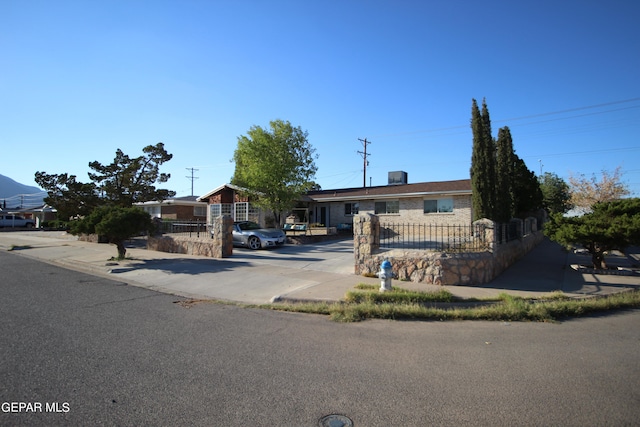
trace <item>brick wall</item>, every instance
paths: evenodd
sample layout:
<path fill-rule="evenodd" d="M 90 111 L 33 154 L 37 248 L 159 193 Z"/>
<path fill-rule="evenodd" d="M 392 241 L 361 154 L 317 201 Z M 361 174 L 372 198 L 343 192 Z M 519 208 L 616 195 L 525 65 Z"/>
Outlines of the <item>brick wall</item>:
<path fill-rule="evenodd" d="M 469 225 L 472 221 L 472 209 L 470 196 L 457 196 L 452 197 L 454 205 L 453 213 L 424 213 L 424 203 L 425 197 L 405 198 L 399 200 L 399 214 L 383 214 L 379 215 L 381 222 L 424 223 L 439 225 Z M 341 223 L 353 223 L 354 215 L 345 215 L 345 202 L 329 202 L 330 226 L 336 226 Z M 375 210 L 375 200 L 365 200 L 359 202 L 359 214 L 374 214 Z"/>

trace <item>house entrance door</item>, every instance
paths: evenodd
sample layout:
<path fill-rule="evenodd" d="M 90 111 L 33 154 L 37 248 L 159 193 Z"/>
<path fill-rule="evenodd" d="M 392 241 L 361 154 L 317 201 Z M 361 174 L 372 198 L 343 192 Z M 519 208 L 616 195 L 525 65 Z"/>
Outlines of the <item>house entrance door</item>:
<path fill-rule="evenodd" d="M 326 227 L 328 227 L 327 207 L 325 206 L 321 206 L 319 209 L 319 222 L 325 226 Z"/>

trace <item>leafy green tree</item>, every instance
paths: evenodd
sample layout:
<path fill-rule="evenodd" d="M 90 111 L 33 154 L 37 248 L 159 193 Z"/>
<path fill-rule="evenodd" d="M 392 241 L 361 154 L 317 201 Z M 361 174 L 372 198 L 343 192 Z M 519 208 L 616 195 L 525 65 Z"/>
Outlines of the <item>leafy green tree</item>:
<path fill-rule="evenodd" d="M 269 130 L 256 125 L 251 127 L 246 136 L 240 136 L 234 153 L 235 169 L 231 183 L 243 188 L 252 201 L 262 208 L 273 212 L 277 224 L 281 224 L 282 214 L 290 211 L 302 195 L 316 185 L 313 181 L 317 168 L 315 164 L 315 150 L 308 141 L 308 133 L 299 127 L 294 127 L 287 121 L 275 120 L 270 122 Z"/>
<path fill-rule="evenodd" d="M 554 173 L 546 172 L 538 178 L 543 197 L 543 208 L 550 214 L 560 213 L 562 214 L 567 212 L 572 209 L 573 206 L 570 201 L 571 197 L 568 184 L 564 180 Z"/>
<path fill-rule="evenodd" d="M 474 98 L 472 101 L 472 115 L 471 126 L 473 134 L 472 160 L 471 165 L 472 202 L 474 215 L 474 219 L 486 218 L 494 219 L 495 215 L 495 143 L 491 135 L 490 119 L 486 103 L 483 99 L 482 113 L 478 107 L 477 102 Z"/>
<path fill-rule="evenodd" d="M 514 168 L 515 168 L 513 143 L 509 127 L 499 129 L 497 141 L 496 166 L 496 190 L 495 213 L 495 220 L 502 223 L 507 222 L 515 216 L 514 200 L 517 196 L 515 194 Z"/>
<path fill-rule="evenodd" d="M 613 250 L 624 251 L 628 246 L 640 244 L 640 198 L 631 198 L 608 202 L 601 202 L 593 205 L 591 213 L 578 217 L 566 217 L 559 213 L 553 214 L 545 225 L 544 232 L 551 239 L 569 248 L 580 245 L 588 250 L 592 257 L 593 267 L 597 269 L 607 268 L 605 260 L 605 252 Z"/>
<path fill-rule="evenodd" d="M 118 254 L 117 258 L 121 260 L 125 258 L 126 253 L 125 242 L 132 237 L 144 233 L 150 233 L 154 231 L 154 226 L 150 216 L 143 210 L 137 207 L 103 206 L 93 210 L 91 214 L 71 223 L 70 232 L 75 235 L 86 234 L 97 234 L 112 244 L 116 245 Z"/>

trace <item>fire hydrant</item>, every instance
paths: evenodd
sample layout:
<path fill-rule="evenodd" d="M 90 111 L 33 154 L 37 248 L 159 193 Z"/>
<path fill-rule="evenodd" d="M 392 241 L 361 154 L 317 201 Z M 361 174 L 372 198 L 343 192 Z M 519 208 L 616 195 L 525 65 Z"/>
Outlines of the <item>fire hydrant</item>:
<path fill-rule="evenodd" d="M 393 276 L 392 267 L 391 263 L 387 260 L 384 260 L 380 266 L 380 270 L 376 275 L 381 279 L 381 283 L 380 292 L 391 291 L 392 289 L 392 280 Z"/>

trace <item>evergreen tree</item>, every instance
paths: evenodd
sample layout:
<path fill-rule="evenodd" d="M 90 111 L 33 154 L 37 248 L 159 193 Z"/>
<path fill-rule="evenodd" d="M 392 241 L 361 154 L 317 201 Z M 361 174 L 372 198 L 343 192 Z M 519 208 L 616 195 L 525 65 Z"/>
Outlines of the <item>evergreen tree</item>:
<path fill-rule="evenodd" d="M 513 217 L 518 217 L 523 218 L 529 216 L 543 206 L 543 196 L 539 182 L 534 172 L 528 169 L 524 161 L 514 153 L 513 190 Z"/>
<path fill-rule="evenodd" d="M 624 251 L 626 247 L 640 245 L 640 197 L 604 202 L 599 202 L 592 206 L 590 213 L 576 217 L 567 217 L 560 213 L 553 214 L 545 225 L 544 232 L 551 239 L 569 248 L 580 245 L 587 249 L 592 256 L 593 267 L 597 269 L 607 268 L 605 260 L 605 253 L 614 250 Z"/>
<path fill-rule="evenodd" d="M 471 125 L 473 133 L 473 143 L 471 172 L 473 213 L 474 219 L 487 218 L 493 219 L 495 212 L 495 143 L 491 135 L 491 130 L 489 114 L 484 99 L 481 113 L 474 98 L 472 101 L 472 118 Z"/>
<path fill-rule="evenodd" d="M 491 124 L 487 105 L 484 99 L 481 112 L 475 99 L 472 99 L 472 116 L 471 125 L 473 133 L 473 141 L 471 174 L 473 219 L 487 218 L 499 222 L 505 222 L 514 217 L 525 217 L 542 207 L 542 193 L 536 176 L 515 153 L 510 129 L 506 127 L 499 129 L 497 142 L 491 135 Z"/>
<path fill-rule="evenodd" d="M 516 215 L 513 202 L 515 189 L 513 177 L 514 173 L 514 152 L 512 139 L 509 127 L 505 127 L 498 130 L 496 161 L 496 197 L 495 220 L 498 222 L 507 222 Z"/>

